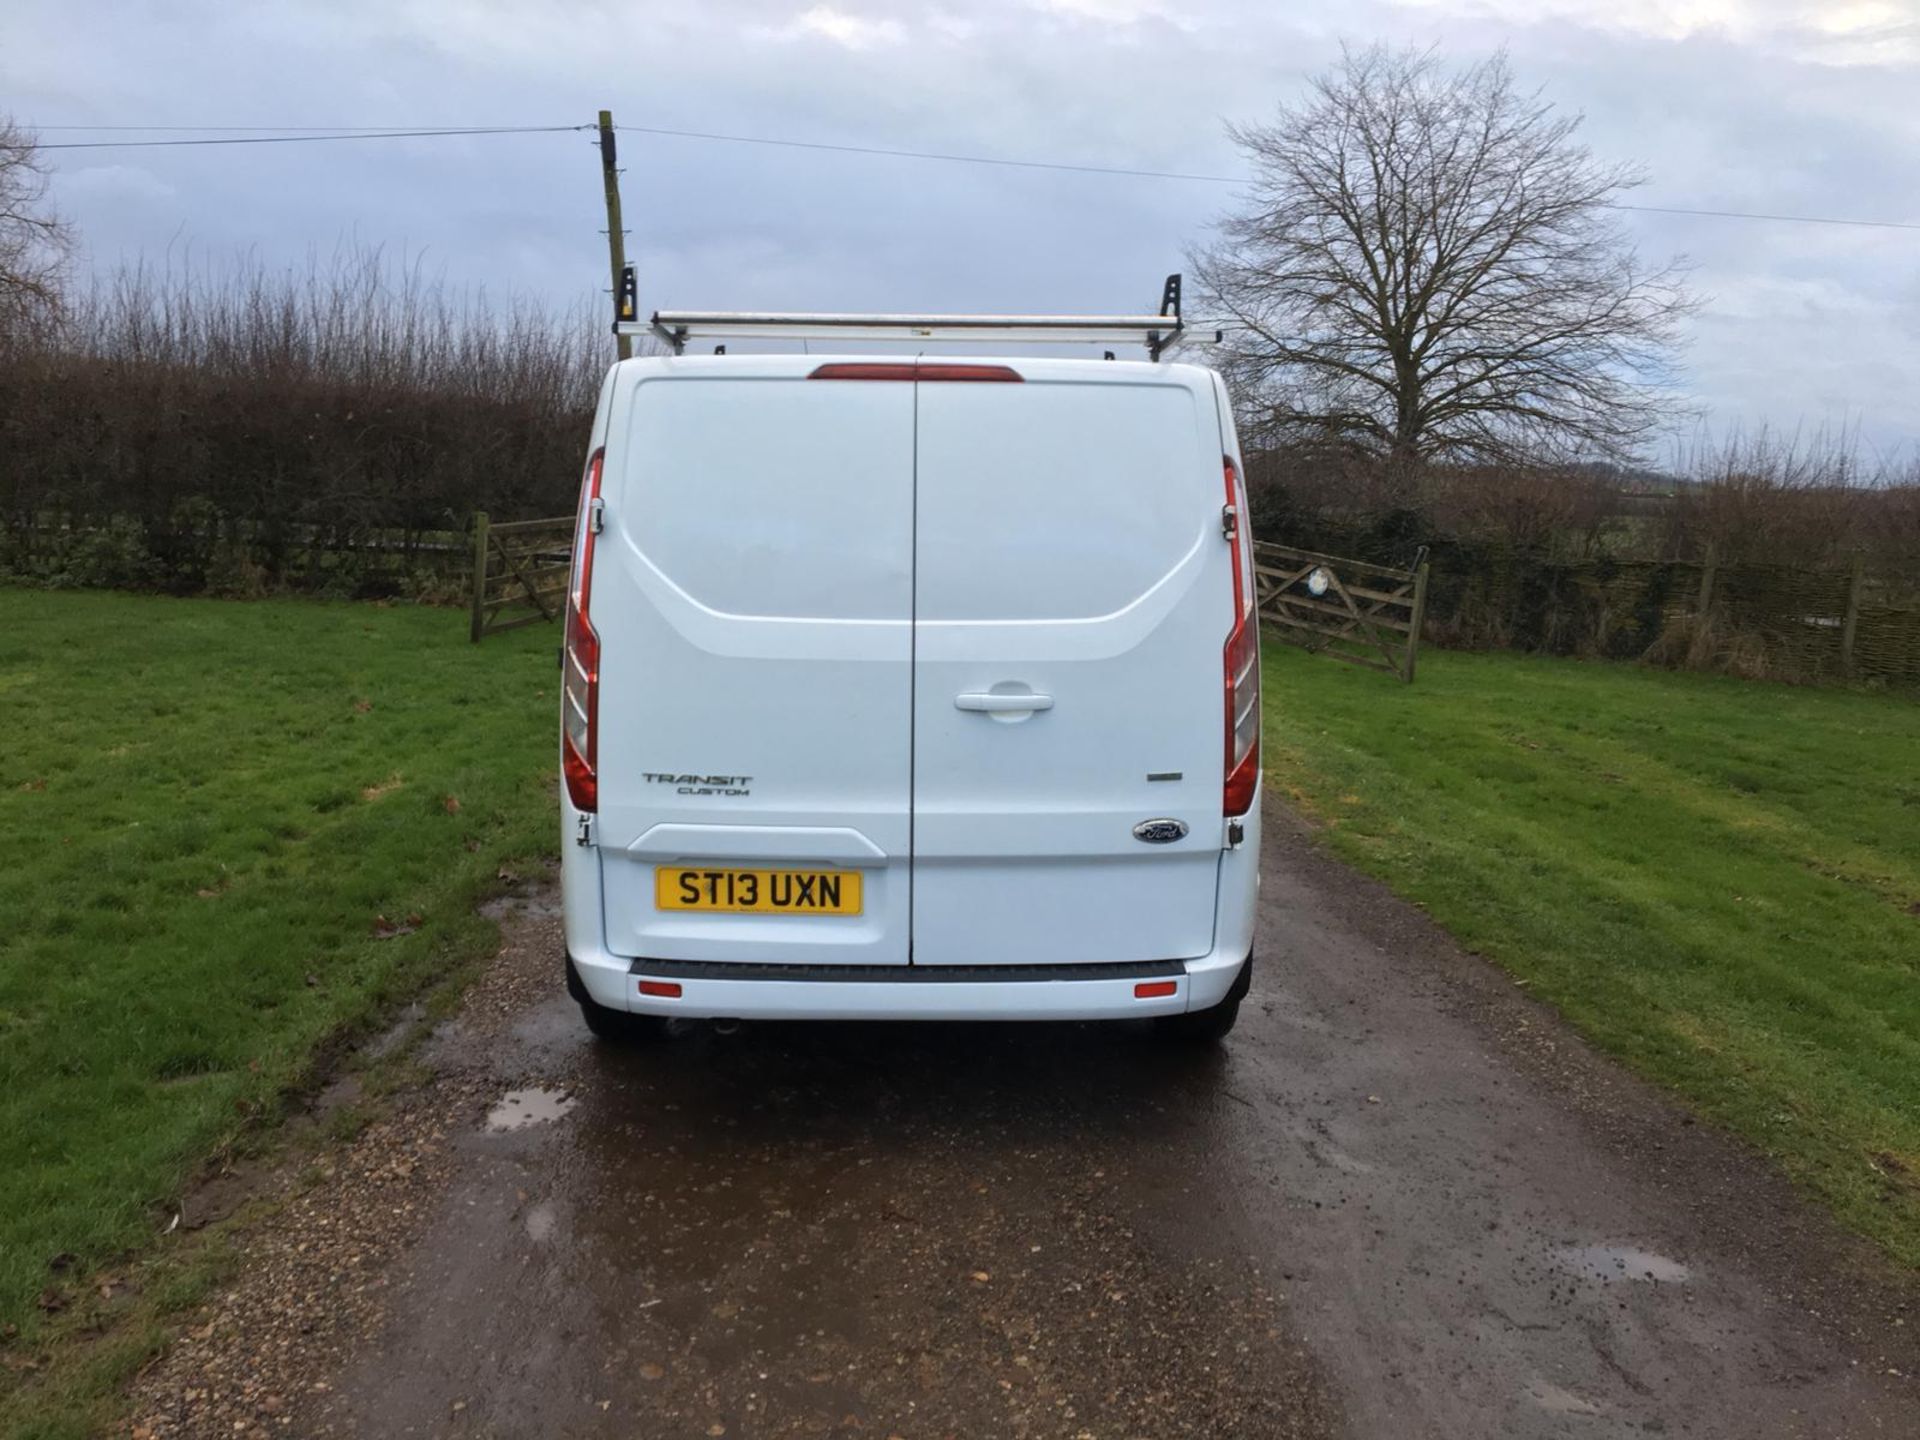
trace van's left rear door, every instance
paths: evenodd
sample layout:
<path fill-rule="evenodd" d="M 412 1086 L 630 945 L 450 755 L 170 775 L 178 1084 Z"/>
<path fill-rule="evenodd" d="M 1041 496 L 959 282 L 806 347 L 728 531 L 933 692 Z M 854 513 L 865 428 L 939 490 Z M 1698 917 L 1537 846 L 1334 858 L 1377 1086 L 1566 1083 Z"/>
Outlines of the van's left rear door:
<path fill-rule="evenodd" d="M 913 450 L 912 382 L 845 384 L 807 379 L 818 363 L 800 356 L 646 361 L 614 403 L 603 488 L 606 527 L 597 544 L 591 611 L 601 637 L 598 831 L 608 944 L 614 953 L 655 959 L 904 966 L 909 945 Z M 859 914 L 665 909 L 655 891 L 660 869 L 714 871 L 770 872 L 860 877 Z"/>

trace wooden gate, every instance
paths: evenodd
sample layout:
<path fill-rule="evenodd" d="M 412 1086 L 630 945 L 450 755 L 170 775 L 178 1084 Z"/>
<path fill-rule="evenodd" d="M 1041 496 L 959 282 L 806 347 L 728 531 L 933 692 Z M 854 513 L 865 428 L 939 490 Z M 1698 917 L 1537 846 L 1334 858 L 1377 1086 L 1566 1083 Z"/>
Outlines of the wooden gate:
<path fill-rule="evenodd" d="M 1410 684 L 1414 680 L 1428 575 L 1424 546 L 1411 570 L 1400 570 L 1264 542 L 1255 542 L 1255 567 L 1259 615 L 1284 641 L 1361 666 L 1390 673 Z"/>
<path fill-rule="evenodd" d="M 477 643 L 486 635 L 559 618 L 564 611 L 575 517 L 570 515 L 492 525 L 484 511 L 474 516 L 474 568 L 471 600 L 470 639 Z"/>

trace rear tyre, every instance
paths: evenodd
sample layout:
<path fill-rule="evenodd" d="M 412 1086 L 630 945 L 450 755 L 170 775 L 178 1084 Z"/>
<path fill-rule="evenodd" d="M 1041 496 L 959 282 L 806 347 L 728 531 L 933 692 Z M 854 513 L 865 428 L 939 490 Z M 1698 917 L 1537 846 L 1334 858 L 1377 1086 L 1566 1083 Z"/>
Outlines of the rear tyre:
<path fill-rule="evenodd" d="M 1238 999 L 1228 999 L 1206 1010 L 1159 1017 L 1154 1022 L 1157 1035 L 1169 1043 L 1202 1047 L 1217 1044 L 1230 1033 L 1237 1021 L 1239 1006 Z"/>
<path fill-rule="evenodd" d="M 633 1014 L 612 1009 L 594 1001 L 584 987 L 569 956 L 566 968 L 568 994 L 578 1003 L 586 1027 L 600 1041 L 613 1045 L 632 1046 L 657 1043 L 666 1039 L 670 1032 L 671 1018 L 661 1016 Z"/>
<path fill-rule="evenodd" d="M 1202 1047 L 1218 1044 L 1232 1031 L 1237 1021 L 1241 1001 L 1250 987 L 1252 956 L 1248 957 L 1228 993 L 1220 1002 L 1204 1010 L 1158 1017 L 1154 1021 L 1156 1033 L 1169 1043 Z"/>
<path fill-rule="evenodd" d="M 584 1022 L 589 1031 L 601 1042 L 626 1048 L 660 1043 L 668 1038 L 671 1022 L 668 1017 L 633 1014 L 615 1011 L 588 1000 L 580 1005 Z"/>

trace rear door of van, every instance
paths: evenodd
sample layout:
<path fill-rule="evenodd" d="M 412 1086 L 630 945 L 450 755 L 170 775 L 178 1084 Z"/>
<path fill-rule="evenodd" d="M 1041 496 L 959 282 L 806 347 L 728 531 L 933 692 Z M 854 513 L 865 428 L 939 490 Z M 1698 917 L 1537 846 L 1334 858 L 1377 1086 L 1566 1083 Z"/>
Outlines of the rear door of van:
<path fill-rule="evenodd" d="M 917 385 L 913 841 L 913 962 L 926 965 L 1095 963 L 1200 957 L 1211 949 L 1222 823 L 1223 644 L 1233 619 L 1231 547 L 1223 537 L 1220 421 L 1207 372 L 1181 367 L 1069 361 L 1018 361 L 1018 381 Z"/>
<path fill-rule="evenodd" d="M 769 355 L 755 361 L 682 359 L 649 365 L 615 395 L 603 483 L 606 527 L 597 540 L 592 609 L 601 636 L 598 835 L 608 944 L 614 953 L 670 960 L 905 965 L 909 957 L 914 397 L 912 383 L 824 384 L 807 380 L 817 361 Z M 802 873 L 840 878 L 831 892 L 842 910 L 771 913 L 744 903 Z M 719 882 L 705 893 L 726 909 L 674 909 L 682 874 L 728 871 L 760 871 L 754 884 Z M 858 913 L 844 913 L 848 875 L 860 878 Z"/>

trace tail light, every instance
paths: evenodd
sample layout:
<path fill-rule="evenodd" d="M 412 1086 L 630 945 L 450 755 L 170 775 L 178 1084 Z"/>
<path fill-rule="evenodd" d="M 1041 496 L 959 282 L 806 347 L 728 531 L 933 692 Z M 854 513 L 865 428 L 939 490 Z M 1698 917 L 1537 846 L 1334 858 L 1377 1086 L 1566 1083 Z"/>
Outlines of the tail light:
<path fill-rule="evenodd" d="M 597 811 L 597 712 L 600 641 L 590 619 L 591 583 L 604 457 L 603 449 L 592 454 L 583 479 L 566 618 L 563 688 L 563 774 L 569 798 L 576 811 Z"/>
<path fill-rule="evenodd" d="M 1224 688 L 1224 759 L 1223 816 L 1244 815 L 1252 806 L 1260 774 L 1260 720 L 1259 628 L 1250 577 L 1251 562 L 1247 550 L 1245 494 L 1231 458 L 1223 458 L 1233 584 L 1233 623 L 1223 650 Z"/>

